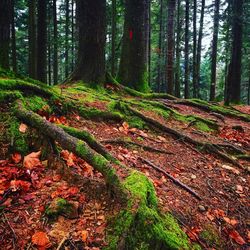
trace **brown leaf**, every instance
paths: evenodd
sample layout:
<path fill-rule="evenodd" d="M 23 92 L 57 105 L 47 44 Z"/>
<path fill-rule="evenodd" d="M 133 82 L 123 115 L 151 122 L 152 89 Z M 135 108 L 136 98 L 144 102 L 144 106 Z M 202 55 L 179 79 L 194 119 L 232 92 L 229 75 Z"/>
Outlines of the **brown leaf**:
<path fill-rule="evenodd" d="M 88 237 L 88 231 L 84 230 L 82 231 L 81 232 L 81 237 L 83 242 L 86 242 Z"/>
<path fill-rule="evenodd" d="M 30 154 L 24 157 L 23 166 L 29 169 L 33 169 L 33 168 L 42 166 L 41 162 L 39 158 L 41 154 L 41 151 L 37 151 L 39 152 L 33 152 Z"/>
<path fill-rule="evenodd" d="M 22 158 L 21 154 L 17 153 L 15 153 L 11 155 L 11 157 L 14 163 L 16 163 L 16 164 L 20 162 Z"/>
<path fill-rule="evenodd" d="M 32 184 L 26 181 L 18 180 L 12 180 L 10 183 L 10 188 L 14 191 L 18 190 L 20 188 L 25 191 L 28 191 L 31 185 Z"/>
<path fill-rule="evenodd" d="M 37 232 L 32 236 L 32 243 L 40 247 L 48 248 L 50 244 L 49 238 L 48 238 L 47 234 L 41 231 Z"/>
<path fill-rule="evenodd" d="M 233 230 L 229 232 L 229 237 L 231 238 L 240 245 L 242 245 L 246 243 L 245 241 L 236 230 Z"/>
<path fill-rule="evenodd" d="M 27 129 L 28 128 L 26 124 L 22 123 L 21 123 L 19 127 L 19 130 L 21 133 L 25 133 Z"/>

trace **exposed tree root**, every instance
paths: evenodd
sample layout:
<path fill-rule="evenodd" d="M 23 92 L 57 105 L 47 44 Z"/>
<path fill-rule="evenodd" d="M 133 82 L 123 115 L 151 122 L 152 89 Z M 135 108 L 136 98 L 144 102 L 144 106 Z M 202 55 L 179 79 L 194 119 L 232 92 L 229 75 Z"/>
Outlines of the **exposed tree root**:
<path fill-rule="evenodd" d="M 212 144 L 199 141 L 188 136 L 178 131 L 166 126 L 154 119 L 147 116 L 146 116 L 137 110 L 126 105 L 126 108 L 137 116 L 139 117 L 150 125 L 164 132 L 172 135 L 179 139 L 187 142 L 197 146 L 207 151 L 208 152 L 213 153 L 224 159 L 229 162 L 243 169 L 244 169 L 244 167 L 230 156 L 224 153 L 218 149 L 218 145 L 217 147 Z"/>
<path fill-rule="evenodd" d="M 184 189 L 195 197 L 199 200 L 202 200 L 202 198 L 194 191 L 189 187 L 180 181 L 175 178 L 171 175 L 150 161 L 141 157 L 139 157 L 140 160 L 148 165 L 149 165 L 155 169 L 156 170 L 162 173 L 171 180 L 177 185 Z"/>
<path fill-rule="evenodd" d="M 129 146 L 135 146 L 143 149 L 149 151 L 159 153 L 171 155 L 169 154 L 173 154 L 174 153 L 165 150 L 159 149 L 149 146 L 138 143 L 131 141 L 120 139 L 116 139 L 114 140 L 107 140 L 101 141 L 101 143 L 108 144 L 115 144 Z"/>
<path fill-rule="evenodd" d="M 113 219 L 113 225 L 108 237 L 109 245 L 106 249 L 137 249 L 143 245 L 146 249 L 191 249 L 186 236 L 180 229 L 171 215 L 162 216 L 157 209 L 157 199 L 153 185 L 146 176 L 139 172 L 131 169 L 119 163 L 115 164 L 107 160 L 103 155 L 99 154 L 89 147 L 87 143 L 72 136 L 67 133 L 61 128 L 49 122 L 33 112 L 25 109 L 19 100 L 14 110 L 15 115 L 21 120 L 35 128 L 43 134 L 58 142 L 64 148 L 74 153 L 83 159 L 91 165 L 97 170 L 102 173 L 107 183 L 109 184 L 116 195 L 121 197 L 126 204 L 125 209 L 120 212 L 116 219 Z M 76 134 L 89 142 L 97 150 L 105 154 L 107 153 L 100 148 L 96 144 L 86 133 L 79 135 L 79 131 L 72 130 L 69 132 Z M 123 178 L 119 177 L 118 172 L 122 174 Z M 64 127 L 65 130 L 70 131 Z"/>

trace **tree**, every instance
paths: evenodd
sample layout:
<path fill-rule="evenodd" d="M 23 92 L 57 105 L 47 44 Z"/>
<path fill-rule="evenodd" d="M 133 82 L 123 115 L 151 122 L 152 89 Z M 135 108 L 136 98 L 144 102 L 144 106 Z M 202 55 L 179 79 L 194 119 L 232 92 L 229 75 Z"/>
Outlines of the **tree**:
<path fill-rule="evenodd" d="M 242 53 L 242 46 L 243 24 L 242 20 L 243 12 L 243 0 L 233 0 L 232 3 L 233 18 L 232 31 L 232 40 L 233 38 L 231 57 L 228 74 L 228 80 L 229 96 L 228 101 L 231 102 L 235 103 L 239 103 L 241 98 L 241 71 L 242 63 L 241 65 Z"/>
<path fill-rule="evenodd" d="M 54 84 L 57 84 L 58 82 L 58 41 L 57 37 L 58 37 L 57 18 L 57 5 L 56 0 L 53 0 L 53 31 L 54 37 L 53 35 L 54 41 L 53 39 L 54 44 L 53 44 L 54 49 L 53 58 L 53 80 Z"/>
<path fill-rule="evenodd" d="M 111 72 L 112 76 L 115 76 L 115 61 L 116 55 L 115 51 L 116 41 L 116 27 L 117 29 L 116 19 L 117 11 L 116 0 L 112 0 L 112 39 L 111 37 L 112 41 L 112 47 L 111 51 L 112 49 L 111 56 Z"/>
<path fill-rule="evenodd" d="M 47 4 L 47 0 L 38 0 L 38 10 L 37 29 L 37 79 L 43 82 L 46 82 L 46 68 L 47 62 L 46 58 L 47 54 Z"/>
<path fill-rule="evenodd" d="M 211 63 L 211 76 L 210 95 L 210 101 L 214 101 L 215 100 L 216 92 L 216 79 L 217 55 L 218 40 L 219 24 L 219 14 L 220 4 L 220 0 L 215 0 L 214 3 L 214 18 L 213 37 L 212 44 Z"/>
<path fill-rule="evenodd" d="M 69 74 L 69 24 L 70 26 L 69 17 L 69 10 L 70 12 L 69 5 L 69 0 L 66 0 L 65 5 L 65 13 L 66 17 L 65 26 L 65 78 L 67 78 Z"/>
<path fill-rule="evenodd" d="M 200 76 L 201 58 L 201 51 L 202 47 L 203 31 L 204 20 L 205 4 L 205 0 L 202 0 L 201 6 L 200 23 L 198 38 L 197 49 L 197 58 L 196 62 L 197 66 L 195 69 L 196 71 L 194 75 L 195 79 L 196 77 L 195 83 L 197 83 L 197 89 L 196 93 L 198 98 L 200 95 Z"/>
<path fill-rule="evenodd" d="M 79 26 L 79 43 L 77 65 L 71 77 L 72 80 L 81 80 L 85 82 L 92 83 L 103 83 L 105 79 L 105 42 L 106 12 L 106 0 L 83 0 L 85 1 L 77 0 L 77 12 L 78 10 L 77 18 L 80 19 L 76 22 Z"/>
<path fill-rule="evenodd" d="M 184 69 L 185 67 L 184 84 L 184 92 L 185 98 L 189 98 L 189 12 L 190 6 L 189 0 L 186 0 L 185 17 L 185 46 L 184 50 L 185 56 Z"/>
<path fill-rule="evenodd" d="M 37 66 L 36 59 L 37 59 L 36 52 L 36 1 L 34 0 L 29 0 L 28 3 L 28 34 L 29 44 L 28 63 L 28 68 L 29 76 L 33 78 L 36 78 L 36 64 Z"/>
<path fill-rule="evenodd" d="M 159 22 L 160 23 L 159 26 L 158 43 L 158 54 L 157 71 L 157 91 L 160 92 L 162 83 L 162 72 L 161 68 L 162 54 L 162 45 L 163 27 L 163 0 L 160 0 L 160 5 Z"/>
<path fill-rule="evenodd" d="M 0 19 L 0 67 L 7 69 L 9 69 L 9 51 L 10 35 L 11 17 L 12 15 L 11 10 L 12 12 L 11 4 L 11 0 L 1 0 L 0 3 L 0 14 L 1 12 Z"/>
<path fill-rule="evenodd" d="M 196 97 L 198 96 L 197 91 L 198 93 L 198 89 L 197 82 L 198 84 L 197 77 L 197 24 L 196 26 L 197 20 L 197 0 L 193 0 L 193 97 L 197 98 Z"/>
<path fill-rule="evenodd" d="M 174 91 L 174 22 L 175 16 L 176 0 L 169 0 L 168 3 L 168 17 L 167 32 L 168 36 L 167 49 L 167 71 L 166 69 L 167 77 L 167 93 L 173 95 Z"/>
<path fill-rule="evenodd" d="M 149 87 L 148 88 L 147 55 L 147 42 L 145 38 L 146 26 L 147 21 L 146 20 L 147 4 L 147 0 L 139 0 L 135 1 L 131 0 L 126 0 L 125 5 L 125 13 L 124 32 L 123 37 L 121 58 L 118 79 L 122 84 L 140 91 L 147 91 Z"/>
<path fill-rule="evenodd" d="M 12 67 L 14 72 L 17 72 L 17 57 L 16 44 L 16 40 L 15 23 L 15 1 L 13 0 L 11 0 L 11 9 L 12 7 L 11 14 L 11 40 L 12 56 Z"/>

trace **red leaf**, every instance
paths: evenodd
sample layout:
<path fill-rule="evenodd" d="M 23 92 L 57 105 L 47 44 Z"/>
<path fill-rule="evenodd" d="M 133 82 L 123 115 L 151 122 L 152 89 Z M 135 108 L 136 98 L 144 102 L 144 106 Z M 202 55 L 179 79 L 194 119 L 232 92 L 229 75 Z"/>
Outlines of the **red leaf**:
<path fill-rule="evenodd" d="M 33 152 L 30 154 L 24 157 L 24 159 L 23 163 L 24 167 L 28 168 L 29 169 L 33 169 L 33 168 L 42 166 L 42 165 L 39 158 L 41 154 L 41 151 L 37 151 L 39 152 Z"/>
<path fill-rule="evenodd" d="M 240 245 L 242 245 L 246 243 L 245 241 L 236 230 L 233 230 L 229 232 L 229 237 L 231 238 Z"/>
<path fill-rule="evenodd" d="M 21 155 L 22 154 L 16 153 L 15 153 L 11 155 L 11 157 L 14 163 L 16 163 L 16 164 L 20 162 L 22 158 Z"/>

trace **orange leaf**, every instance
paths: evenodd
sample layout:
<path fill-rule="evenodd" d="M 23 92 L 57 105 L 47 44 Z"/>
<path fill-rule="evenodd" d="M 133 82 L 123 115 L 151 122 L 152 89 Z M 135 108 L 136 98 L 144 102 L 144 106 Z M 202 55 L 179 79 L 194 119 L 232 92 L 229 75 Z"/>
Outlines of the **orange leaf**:
<path fill-rule="evenodd" d="M 32 243 L 40 247 L 48 248 L 50 244 L 49 238 L 48 238 L 47 234 L 41 231 L 37 232 L 32 236 Z"/>
<path fill-rule="evenodd" d="M 25 191 L 28 191 L 31 185 L 32 184 L 26 181 L 18 180 L 12 180 L 10 183 L 10 188 L 14 191 L 19 190 L 17 189 L 21 188 Z"/>
<path fill-rule="evenodd" d="M 16 163 L 16 164 L 20 162 L 22 158 L 21 155 L 22 154 L 16 153 L 15 153 L 11 155 L 11 157 L 14 163 Z"/>
<path fill-rule="evenodd" d="M 41 151 L 37 151 L 39 152 L 33 152 L 30 154 L 24 157 L 24 159 L 23 163 L 24 167 L 29 168 L 27 169 L 32 169 L 39 166 L 42 166 L 41 162 L 39 158 L 41 154 Z"/>
<path fill-rule="evenodd" d="M 232 230 L 231 232 L 230 230 L 229 237 L 231 238 L 240 245 L 242 245 L 246 243 L 245 241 L 236 230 Z"/>
<path fill-rule="evenodd" d="M 21 133 L 25 133 L 27 129 L 28 128 L 26 124 L 22 123 L 21 123 L 19 127 L 19 130 Z"/>
<path fill-rule="evenodd" d="M 83 242 L 86 242 L 88 237 L 88 231 L 84 230 L 82 231 L 81 232 L 81 237 Z"/>

